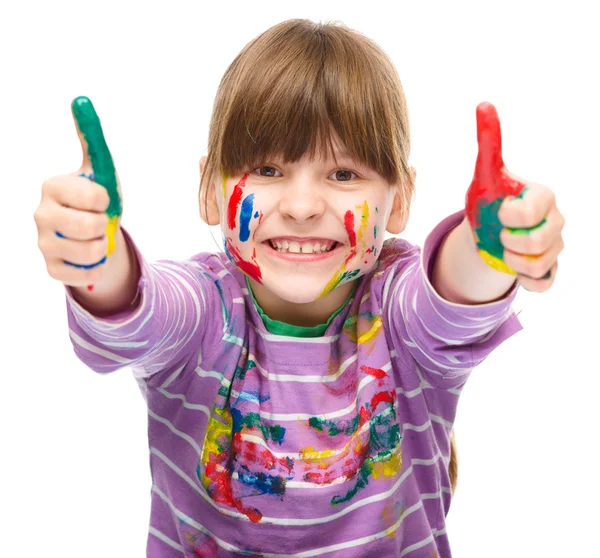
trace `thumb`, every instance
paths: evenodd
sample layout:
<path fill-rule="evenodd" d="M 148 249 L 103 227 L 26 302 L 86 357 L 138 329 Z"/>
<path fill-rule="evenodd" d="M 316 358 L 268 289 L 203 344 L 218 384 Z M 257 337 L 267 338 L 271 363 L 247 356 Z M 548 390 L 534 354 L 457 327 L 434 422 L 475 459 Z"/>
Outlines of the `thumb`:
<path fill-rule="evenodd" d="M 490 185 L 494 183 L 494 178 L 504 165 L 502 157 L 502 141 L 500 124 L 498 114 L 493 104 L 487 102 L 483 102 L 478 105 L 476 110 L 477 122 L 477 129 L 478 151 L 475 173 L 478 178 L 486 184 Z"/>
<path fill-rule="evenodd" d="M 88 174 L 93 173 L 95 181 L 106 189 L 109 195 L 110 203 L 106 212 L 109 217 L 120 216 L 122 211 L 121 197 L 118 190 L 117 175 L 111 154 L 106 143 L 99 118 L 90 99 L 83 95 L 74 99 L 71 105 L 72 111 L 83 152 L 83 159 L 80 172 Z"/>
<path fill-rule="evenodd" d="M 92 176 L 92 180 L 104 187 L 109 195 L 109 205 L 106 211 L 109 221 L 106 232 L 108 240 L 108 256 L 116 249 L 116 233 L 122 213 L 122 202 L 118 178 L 111 154 L 106 143 L 99 118 L 90 99 L 82 95 L 73 100 L 71 106 L 73 116 L 83 151 L 83 159 L 80 172 Z"/>

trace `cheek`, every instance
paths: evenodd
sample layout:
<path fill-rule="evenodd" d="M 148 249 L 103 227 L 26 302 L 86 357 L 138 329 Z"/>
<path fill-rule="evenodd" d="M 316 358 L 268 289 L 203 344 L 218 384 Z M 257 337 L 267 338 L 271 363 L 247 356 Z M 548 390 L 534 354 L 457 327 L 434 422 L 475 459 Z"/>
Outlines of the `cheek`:
<path fill-rule="evenodd" d="M 383 230 L 384 220 L 379 211 L 379 206 L 366 201 L 355 209 L 354 220 L 356 220 L 356 231 L 350 229 L 350 218 L 345 223 L 351 240 L 355 235 L 355 247 L 358 267 L 370 266 L 374 264 L 380 251 L 383 241 Z"/>
<path fill-rule="evenodd" d="M 246 173 L 242 178 L 234 187 L 230 195 L 226 205 L 225 218 L 222 226 L 224 234 L 234 242 L 243 244 L 253 237 L 255 232 L 263 217 L 263 213 L 259 206 L 254 192 L 250 192 L 246 187 L 246 180 L 248 176 Z"/>

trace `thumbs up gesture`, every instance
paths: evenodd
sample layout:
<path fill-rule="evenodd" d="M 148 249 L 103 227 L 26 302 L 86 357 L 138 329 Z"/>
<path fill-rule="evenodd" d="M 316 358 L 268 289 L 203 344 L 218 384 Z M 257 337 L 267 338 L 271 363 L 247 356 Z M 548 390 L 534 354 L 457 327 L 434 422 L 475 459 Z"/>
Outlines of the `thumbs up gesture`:
<path fill-rule="evenodd" d="M 556 205 L 555 195 L 548 187 L 524 180 L 507 171 L 502 158 L 502 141 L 499 119 L 495 107 L 489 103 L 481 103 L 477 108 L 477 121 L 478 153 L 474 176 L 466 196 L 466 215 L 472 230 L 478 251 L 486 263 L 499 271 L 514 275 L 522 286 L 530 291 L 541 292 L 548 290 L 554 281 L 558 264 L 557 259 L 564 246 L 562 231 L 565 220 Z"/>
<path fill-rule="evenodd" d="M 48 271 L 51 276 L 69 286 L 79 287 L 96 283 L 102 275 L 103 265 L 116 247 L 116 236 L 122 212 L 122 202 L 121 189 L 111 155 L 106 143 L 99 119 L 91 102 L 87 97 L 77 97 L 71 106 L 83 153 L 83 163 L 76 173 L 54 177 L 45 181 L 42 187 L 42 198 L 33 216 L 38 229 L 38 245 L 45 259 Z"/>

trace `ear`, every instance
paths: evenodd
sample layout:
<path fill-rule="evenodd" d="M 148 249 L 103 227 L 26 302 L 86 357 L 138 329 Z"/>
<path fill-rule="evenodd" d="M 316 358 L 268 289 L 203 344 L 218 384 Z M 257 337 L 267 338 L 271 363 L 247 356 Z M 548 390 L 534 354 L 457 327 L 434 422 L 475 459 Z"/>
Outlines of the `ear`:
<path fill-rule="evenodd" d="M 396 235 L 402 233 L 406 227 L 408 220 L 416 176 L 416 170 L 411 165 L 410 170 L 410 184 L 403 186 L 403 191 L 397 186 L 393 186 L 393 196 L 392 209 L 386 227 L 386 231 Z M 403 196 L 402 192 L 407 192 Z"/>
<path fill-rule="evenodd" d="M 199 192 L 199 196 L 200 214 L 203 221 L 209 225 L 220 225 L 220 217 L 217 197 L 216 192 L 217 192 L 214 180 L 210 176 L 204 183 L 202 188 Z M 202 184 L 202 178 L 206 164 L 207 158 L 206 156 L 202 156 L 199 162 L 201 182 Z"/>
<path fill-rule="evenodd" d="M 410 167 L 410 184 L 403 185 L 402 190 L 397 186 L 393 186 L 393 193 L 394 199 L 392 202 L 392 209 L 385 230 L 392 234 L 399 234 L 405 229 L 408 222 L 408 216 L 410 212 L 410 204 L 412 200 L 417 172 L 414 167 Z"/>

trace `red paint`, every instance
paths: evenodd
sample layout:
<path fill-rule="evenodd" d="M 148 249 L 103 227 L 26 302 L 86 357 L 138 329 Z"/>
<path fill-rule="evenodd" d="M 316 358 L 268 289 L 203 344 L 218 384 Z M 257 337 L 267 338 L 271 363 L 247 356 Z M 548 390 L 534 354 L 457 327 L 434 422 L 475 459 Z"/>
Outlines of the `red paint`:
<path fill-rule="evenodd" d="M 477 125 L 478 153 L 474 176 L 466 197 L 466 213 L 472 227 L 478 226 L 480 220 L 478 208 L 480 204 L 487 205 L 499 198 L 503 198 L 507 196 L 518 196 L 525 187 L 525 184 L 511 178 L 507 175 L 502 156 L 502 142 L 499 118 L 495 107 L 490 103 L 485 102 L 479 104 L 476 109 Z"/>
<path fill-rule="evenodd" d="M 354 213 L 349 210 L 345 214 L 344 218 L 344 222 L 349 238 L 351 247 L 356 247 L 356 234 L 354 230 Z"/>
<path fill-rule="evenodd" d="M 249 262 L 243 259 L 238 249 L 233 244 L 230 238 L 227 238 L 227 246 L 230 253 L 234 259 L 238 267 L 245 273 L 258 282 L 262 284 L 262 274 L 259 265 L 255 261 Z M 254 249 L 253 260 L 256 258 L 256 249 Z"/>
<path fill-rule="evenodd" d="M 227 216 L 228 228 L 233 231 L 236 227 L 236 218 L 238 209 L 242 200 L 243 188 L 249 175 L 245 174 L 241 179 L 238 184 L 235 185 L 234 190 L 229 200 Z"/>
<path fill-rule="evenodd" d="M 216 503 L 220 503 L 228 505 L 238 510 L 243 513 L 254 523 L 258 523 L 262 518 L 262 513 L 255 508 L 249 506 L 245 506 L 241 500 L 234 497 L 232 492 L 231 481 L 231 475 L 228 469 L 224 466 L 217 468 L 217 463 L 224 463 L 227 461 L 226 456 L 226 452 L 217 455 L 217 462 L 209 462 L 205 464 L 205 476 L 210 479 L 209 494 Z"/>
<path fill-rule="evenodd" d="M 94 287 L 94 285 L 88 285 L 87 287 L 88 291 L 91 291 L 89 292 L 93 291 Z"/>
<path fill-rule="evenodd" d="M 395 391 L 381 391 L 373 396 L 371 400 L 371 404 L 373 412 L 375 411 L 380 402 L 385 402 L 393 404 L 395 399 Z"/>
<path fill-rule="evenodd" d="M 379 381 L 380 387 L 384 378 L 388 377 L 387 373 L 381 369 L 374 368 L 364 365 L 360 366 L 360 370 L 374 377 Z"/>

